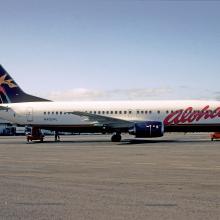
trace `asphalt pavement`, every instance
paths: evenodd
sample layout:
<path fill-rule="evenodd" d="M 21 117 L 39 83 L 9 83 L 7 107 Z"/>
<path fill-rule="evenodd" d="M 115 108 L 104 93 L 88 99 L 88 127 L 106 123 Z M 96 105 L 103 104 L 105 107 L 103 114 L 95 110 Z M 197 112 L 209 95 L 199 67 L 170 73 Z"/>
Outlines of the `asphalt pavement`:
<path fill-rule="evenodd" d="M 104 219 L 126 220 L 167 219 L 207 219 L 220 219 L 220 141 L 211 142 L 208 134 L 169 134 L 162 138 L 156 139 L 136 140 L 126 135 L 121 143 L 110 143 L 110 136 L 104 135 L 97 135 L 61 136 L 61 142 L 54 142 L 52 137 L 47 137 L 45 143 L 36 143 L 26 144 L 24 137 L 0 137 L 0 219 L 6 220 L 21 219 L 74 219 L 78 220 L 87 219 L 99 220 Z"/>

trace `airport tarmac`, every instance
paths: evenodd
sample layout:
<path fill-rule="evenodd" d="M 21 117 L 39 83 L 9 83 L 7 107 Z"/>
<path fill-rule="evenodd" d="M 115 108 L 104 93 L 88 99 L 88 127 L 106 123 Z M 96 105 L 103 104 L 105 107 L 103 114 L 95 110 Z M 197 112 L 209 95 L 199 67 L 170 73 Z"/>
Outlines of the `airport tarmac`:
<path fill-rule="evenodd" d="M 167 219 L 220 219 L 220 141 L 211 142 L 208 134 L 169 134 L 162 138 L 142 140 L 138 141 L 134 139 L 130 140 L 128 136 L 120 143 L 110 143 L 110 136 L 100 135 L 61 136 L 62 142 L 53 142 L 53 137 L 47 137 L 45 143 L 26 144 L 24 137 L 0 137 L 0 219 L 74 219 L 78 220 L 87 219 L 99 220 L 104 219 L 126 220 Z"/>

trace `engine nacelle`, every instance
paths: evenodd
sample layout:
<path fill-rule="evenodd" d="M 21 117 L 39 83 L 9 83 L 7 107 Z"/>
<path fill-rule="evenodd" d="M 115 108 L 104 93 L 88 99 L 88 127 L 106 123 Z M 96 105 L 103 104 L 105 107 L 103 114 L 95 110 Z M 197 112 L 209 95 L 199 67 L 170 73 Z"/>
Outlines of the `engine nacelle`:
<path fill-rule="evenodd" d="M 136 138 L 145 138 L 156 137 L 160 137 L 164 135 L 164 126 L 162 122 L 156 121 L 146 121 L 148 122 L 143 122 L 135 123 L 133 129 L 132 127 L 129 131 L 129 134 L 135 135 Z"/>

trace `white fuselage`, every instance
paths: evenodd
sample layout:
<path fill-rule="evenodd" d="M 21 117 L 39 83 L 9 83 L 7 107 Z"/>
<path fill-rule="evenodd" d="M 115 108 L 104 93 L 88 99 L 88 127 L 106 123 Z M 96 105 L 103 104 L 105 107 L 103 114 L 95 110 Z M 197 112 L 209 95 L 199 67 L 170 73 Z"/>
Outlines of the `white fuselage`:
<path fill-rule="evenodd" d="M 130 121 L 159 121 L 163 122 L 165 126 L 194 125 L 213 125 L 220 126 L 220 102 L 216 101 L 199 101 L 193 100 L 189 101 L 183 100 L 185 101 L 130 101 L 88 102 L 31 102 L 23 103 L 3 104 L 0 106 L 8 107 L 8 110 L 0 109 L 0 117 L 17 124 L 25 125 L 50 126 L 82 126 L 93 125 L 94 122 L 86 120 L 85 117 L 78 116 L 73 114 L 69 114 L 69 112 L 77 111 L 114 118 Z"/>

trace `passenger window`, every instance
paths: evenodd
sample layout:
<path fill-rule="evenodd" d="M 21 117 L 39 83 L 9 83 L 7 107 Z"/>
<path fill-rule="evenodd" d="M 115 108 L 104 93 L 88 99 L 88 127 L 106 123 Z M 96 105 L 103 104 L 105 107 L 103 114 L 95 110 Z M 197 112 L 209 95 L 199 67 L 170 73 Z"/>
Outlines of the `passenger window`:
<path fill-rule="evenodd" d="M 106 114 L 109 114 L 109 111 L 106 111 Z"/>
<path fill-rule="evenodd" d="M 99 114 L 102 112 L 98 111 L 98 115 Z"/>
<path fill-rule="evenodd" d="M 113 114 L 113 111 L 111 111 L 111 114 Z"/>
<path fill-rule="evenodd" d="M 105 111 L 102 111 L 102 114 L 105 114 Z"/>
<path fill-rule="evenodd" d="M 124 114 L 127 114 L 127 111 L 124 111 Z"/>
<path fill-rule="evenodd" d="M 96 114 L 96 111 L 94 111 L 94 114 Z"/>
<path fill-rule="evenodd" d="M 115 111 L 115 114 L 117 114 L 117 111 Z"/>
<path fill-rule="evenodd" d="M 146 114 L 149 112 L 146 110 L 145 113 Z"/>
<path fill-rule="evenodd" d="M 160 111 L 158 109 L 157 113 L 160 114 Z"/>
<path fill-rule="evenodd" d="M 129 111 L 129 114 L 132 114 L 132 111 Z"/>
<path fill-rule="evenodd" d="M 46 115 L 46 112 L 44 112 L 44 115 Z"/>
<path fill-rule="evenodd" d="M 144 114 L 144 111 L 141 111 L 141 114 Z"/>
<path fill-rule="evenodd" d="M 56 116 L 57 115 L 60 113 L 56 112 Z"/>
<path fill-rule="evenodd" d="M 54 114 L 54 112 L 51 113 Z"/>
<path fill-rule="evenodd" d="M 60 112 L 60 115 L 64 114 L 62 113 L 64 112 Z"/>
<path fill-rule="evenodd" d="M 153 112 L 150 110 L 149 113 L 150 114 Z"/>
<path fill-rule="evenodd" d="M 119 114 L 122 114 L 122 111 L 119 111 Z"/>
<path fill-rule="evenodd" d="M 139 114 L 139 111 L 137 111 L 137 114 Z"/>

